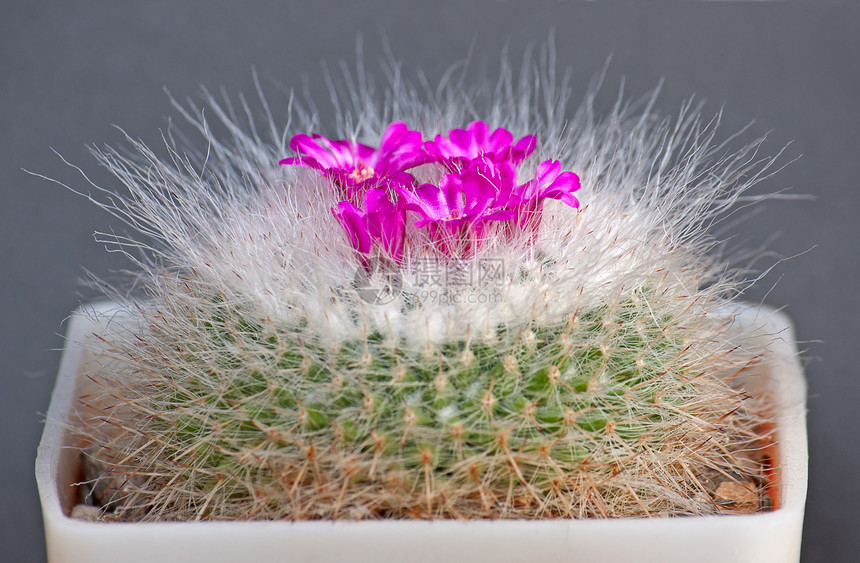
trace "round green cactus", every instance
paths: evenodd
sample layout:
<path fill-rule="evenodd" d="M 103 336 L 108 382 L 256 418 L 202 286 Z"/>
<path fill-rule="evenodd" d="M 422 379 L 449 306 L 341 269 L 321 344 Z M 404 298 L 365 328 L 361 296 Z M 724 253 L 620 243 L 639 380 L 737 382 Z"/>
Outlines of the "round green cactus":
<path fill-rule="evenodd" d="M 286 326 L 246 314 L 235 304 L 213 302 L 204 318 L 194 317 L 169 331 L 157 323 L 145 332 L 148 344 L 162 351 L 157 361 L 146 366 L 140 384 L 125 384 L 122 402 L 136 412 L 135 455 L 111 466 L 111 473 L 131 476 L 113 493 L 119 513 L 129 518 L 229 517 L 300 518 L 445 517 L 532 518 L 708 513 L 718 510 L 709 477 L 723 473 L 743 483 L 761 486 L 762 469 L 741 466 L 730 454 L 762 447 L 761 437 L 749 431 L 758 422 L 745 397 L 729 385 L 728 370 L 746 367 L 753 358 L 723 345 L 692 340 L 720 332 L 712 319 L 655 314 L 653 292 L 638 289 L 615 303 L 575 313 L 553 325 L 496 326 L 491 334 L 418 347 L 375 330 L 349 341 L 326 342 L 302 324 Z M 135 482 L 142 465 L 151 482 L 141 490 Z M 696 320 L 695 331 L 684 324 Z"/>
<path fill-rule="evenodd" d="M 402 157 L 399 146 L 416 134 L 396 122 L 380 133 L 392 107 L 402 119 L 441 131 L 466 121 L 457 108 L 433 108 L 415 104 L 408 88 L 398 87 L 382 111 L 369 101 L 352 135 L 382 147 L 348 175 L 325 167 L 326 153 L 307 135 L 290 145 L 317 156 L 288 158 L 283 135 L 266 144 L 231 121 L 230 112 L 209 101 L 235 137 L 229 146 L 212 137 L 202 117 L 189 116 L 206 136 L 212 156 L 168 145 L 169 158 L 160 159 L 140 144 L 137 160 L 106 149 L 96 155 L 131 191 L 102 205 L 155 240 L 149 260 L 139 261 L 141 296 L 127 301 L 138 324 L 131 331 L 104 331 L 106 367 L 89 374 L 105 392 L 86 401 L 99 413 L 81 424 L 94 497 L 107 518 L 138 520 L 216 518 L 575 518 L 719 513 L 727 508 L 717 486 L 729 480 L 765 499 L 768 443 L 763 404 L 740 389 L 736 374 L 755 370 L 763 351 L 734 325 L 728 305 L 739 286 L 725 266 L 705 253 L 713 244 L 705 228 L 759 178 L 746 150 L 730 158 L 716 156 L 711 131 L 697 130 L 695 116 L 682 116 L 677 126 L 621 108 L 599 123 L 587 105 L 568 126 L 554 122 L 533 123 L 534 114 L 509 94 L 487 105 L 511 129 L 538 133 L 542 153 L 560 160 L 530 161 L 537 140 L 529 135 L 463 165 L 467 154 L 427 163 L 439 150 L 466 151 L 437 140 L 433 151 L 415 143 L 413 185 L 366 185 Z M 428 255 L 445 275 L 495 259 L 506 270 L 495 286 L 438 286 L 431 292 L 411 276 Z M 366 292 L 376 281 L 374 263 L 396 279 L 383 301 Z M 458 198 L 427 204 L 437 185 L 462 190 Z M 477 138 L 483 125 L 475 121 L 467 132 Z"/>

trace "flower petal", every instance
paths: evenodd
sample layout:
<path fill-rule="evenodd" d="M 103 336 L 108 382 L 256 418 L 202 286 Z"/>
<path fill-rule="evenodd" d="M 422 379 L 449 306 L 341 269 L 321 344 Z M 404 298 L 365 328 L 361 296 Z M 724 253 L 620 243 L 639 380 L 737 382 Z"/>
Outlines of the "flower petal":
<path fill-rule="evenodd" d="M 442 191 L 438 186 L 431 184 L 424 184 L 412 190 L 403 188 L 395 188 L 396 192 L 405 200 L 403 207 L 404 209 L 414 211 L 420 214 L 425 220 L 442 220 L 450 216 L 450 209 Z"/>
<path fill-rule="evenodd" d="M 366 225 L 364 212 L 348 201 L 343 201 L 338 203 L 337 208 L 332 210 L 335 216 L 343 227 L 353 247 L 359 252 L 365 254 L 369 252 L 372 246 L 372 239 Z"/>
<path fill-rule="evenodd" d="M 373 188 L 366 191 L 364 204 L 366 228 L 372 239 L 378 242 L 384 251 L 396 259 L 400 258 L 404 242 L 405 222 L 405 214 L 399 207 L 390 201 L 386 190 L 379 188 Z"/>
<path fill-rule="evenodd" d="M 343 162 L 342 148 L 335 149 L 329 140 L 319 135 L 310 136 L 303 134 L 298 134 L 293 136 L 290 142 L 290 149 L 299 154 L 308 156 L 314 159 L 323 169 L 336 168 L 350 168 L 350 162 Z M 337 154 L 333 153 L 336 149 Z"/>
<path fill-rule="evenodd" d="M 537 137 L 532 135 L 526 135 L 517 141 L 517 142 L 512 149 L 511 158 L 515 164 L 519 164 L 534 152 L 537 146 Z"/>
<path fill-rule="evenodd" d="M 486 145 L 487 152 L 498 154 L 510 149 L 511 142 L 513 141 L 513 134 L 505 128 L 497 128 L 490 136 Z"/>
<path fill-rule="evenodd" d="M 289 157 L 279 161 L 279 165 L 303 166 L 322 171 L 324 168 L 313 158 L 305 156 L 301 156 L 299 157 Z"/>
<path fill-rule="evenodd" d="M 579 201 L 571 194 L 580 189 L 581 185 L 578 175 L 572 172 L 567 171 L 559 174 L 551 184 L 543 191 L 544 197 L 555 199 L 559 200 L 574 208 L 579 208 Z"/>

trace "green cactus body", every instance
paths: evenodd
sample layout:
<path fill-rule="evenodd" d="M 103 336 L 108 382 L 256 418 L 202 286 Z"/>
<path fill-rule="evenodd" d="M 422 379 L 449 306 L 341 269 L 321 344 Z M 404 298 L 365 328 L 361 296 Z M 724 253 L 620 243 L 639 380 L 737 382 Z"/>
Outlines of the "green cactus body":
<path fill-rule="evenodd" d="M 156 325 L 148 337 L 172 343 L 172 354 L 146 376 L 146 390 L 134 402 L 139 413 L 158 412 L 143 423 L 143 451 L 158 449 L 162 473 L 173 465 L 169 483 L 163 475 L 145 487 L 121 487 L 116 509 L 123 518 L 177 517 L 190 508 L 200 517 L 330 518 L 571 517 L 710 512 L 717 507 L 702 482 L 708 472 L 728 471 L 721 448 L 755 447 L 755 441 L 721 418 L 744 409 L 739 394 L 714 374 L 701 373 L 694 364 L 695 346 L 684 346 L 690 332 L 667 317 L 657 320 L 646 292 L 637 290 L 624 301 L 573 314 L 556 324 L 498 327 L 490 336 L 417 347 L 374 330 L 362 338 L 327 344 L 303 326 L 285 327 L 243 315 L 238 307 L 217 304 L 206 319 L 193 319 L 197 334 L 166 334 Z M 676 482 L 676 499 L 658 502 L 643 481 L 657 458 L 664 460 L 661 471 Z M 700 450 L 701 459 L 665 466 L 665 460 Z M 183 502 L 169 501 L 171 490 L 182 490 Z M 149 456 L 139 455 L 131 465 L 153 463 Z M 170 365 L 187 367 L 181 371 L 166 369 Z"/>
<path fill-rule="evenodd" d="M 653 104 L 616 106 L 605 119 L 596 120 L 591 96 L 571 119 L 563 118 L 567 92 L 546 68 L 536 84 L 529 68 L 518 86 L 504 73 L 497 89 L 462 90 L 446 82 L 437 101 L 423 105 L 424 90 L 396 81 L 381 102 L 366 92 L 352 92 L 355 112 L 340 116 L 339 141 L 301 133 L 290 144 L 271 122 L 266 142 L 252 121 L 239 126 L 234 109 L 209 98 L 206 115 L 199 107 L 179 110 L 207 140 L 204 152 L 168 137 L 165 158 L 134 141 L 135 157 L 106 147 L 95 155 L 128 189 L 128 194 L 104 190 L 103 208 L 152 239 L 150 243 L 105 236 L 105 242 L 127 248 L 139 270 L 130 291 L 105 290 L 128 308 L 138 327 L 101 333 L 103 367 L 88 374 L 104 392 L 86 398 L 88 418 L 79 424 L 93 499 L 108 520 L 197 519 L 548 518 L 688 515 L 766 509 L 766 502 L 726 499 L 716 492 L 726 480 L 760 500 L 766 498 L 768 466 L 764 399 L 746 395 L 736 374 L 753 374 L 767 349 L 731 320 L 731 299 L 745 287 L 730 267 L 708 253 L 716 244 L 708 231 L 773 164 L 755 159 L 755 143 L 730 156 L 688 105 L 674 122 L 653 115 Z M 450 285 L 429 288 L 414 275 L 428 259 Z M 460 286 L 461 276 L 478 271 L 487 259 L 505 275 Z M 294 110 L 299 131 L 314 133 L 320 127 L 311 113 Z M 209 114 L 222 121 L 232 139 L 222 142 L 211 133 Z M 476 107 L 499 124 L 472 122 Z"/>

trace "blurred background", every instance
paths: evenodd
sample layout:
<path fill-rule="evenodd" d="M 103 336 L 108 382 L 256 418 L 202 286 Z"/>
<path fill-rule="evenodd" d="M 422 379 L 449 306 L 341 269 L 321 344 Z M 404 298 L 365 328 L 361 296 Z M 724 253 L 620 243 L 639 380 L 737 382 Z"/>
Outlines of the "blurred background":
<path fill-rule="evenodd" d="M 757 187 L 759 193 L 780 191 L 815 196 L 813 200 L 768 202 L 731 232 L 742 246 L 766 246 L 772 253 L 761 265 L 777 264 L 746 296 L 784 309 L 795 321 L 809 379 L 810 483 L 803 544 L 803 561 L 849 561 L 860 552 L 860 537 L 856 533 L 860 511 L 858 404 L 860 389 L 856 339 L 860 334 L 860 38 L 860 4 L 822 0 L 815 2 L 612 2 L 463 0 L 405 1 L 151 1 L 136 3 L 73 0 L 36 2 L 3 1 L 0 10 L 0 310 L 7 312 L 0 324 L 0 428 L 3 432 L 0 468 L 0 540 L 3 561 L 45 561 L 41 516 L 33 473 L 34 458 L 60 356 L 65 319 L 75 307 L 98 296 L 79 282 L 88 270 L 106 279 L 128 264 L 93 241 L 93 231 L 123 226 L 78 195 L 21 171 L 25 168 L 85 190 L 83 179 L 52 153 L 52 148 L 85 171 L 98 185 L 116 186 L 88 154 L 87 144 L 121 144 L 122 136 L 115 126 L 155 146 L 173 111 L 163 87 L 179 99 L 200 98 L 200 85 L 237 99 L 240 92 L 255 96 L 252 69 L 256 70 L 276 116 L 285 118 L 288 89 L 306 87 L 327 100 L 322 65 L 355 64 L 357 37 L 362 36 L 367 70 L 381 76 L 379 61 L 389 49 L 408 72 L 421 70 L 434 84 L 450 66 L 469 55 L 475 70 L 497 73 L 505 47 L 516 66 L 529 45 L 542 45 L 554 29 L 558 67 L 573 70 L 573 110 L 590 80 L 611 60 L 598 106 L 605 111 L 614 102 L 623 79 L 625 94 L 637 98 L 664 80 L 656 110 L 672 116 L 689 96 L 707 100 L 706 115 L 723 110 L 720 140 L 752 123 L 742 141 L 768 134 L 761 155 L 775 154 L 788 144 L 781 162 L 789 166 Z"/>

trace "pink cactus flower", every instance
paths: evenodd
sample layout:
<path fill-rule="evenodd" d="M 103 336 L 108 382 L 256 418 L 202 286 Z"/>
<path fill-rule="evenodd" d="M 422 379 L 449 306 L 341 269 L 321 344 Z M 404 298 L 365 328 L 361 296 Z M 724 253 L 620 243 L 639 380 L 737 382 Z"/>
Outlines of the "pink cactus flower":
<path fill-rule="evenodd" d="M 405 211 L 390 200 L 384 188 L 370 188 L 364 193 L 363 209 L 348 201 L 341 201 L 332 211 L 344 229 L 353 247 L 362 255 L 370 255 L 375 248 L 391 259 L 399 261 L 403 252 L 405 224 Z"/>
<path fill-rule="evenodd" d="M 364 260 L 380 255 L 399 263 L 410 246 L 406 238 L 406 213 L 411 212 L 419 216 L 414 224 L 417 229 L 427 229 L 436 248 L 443 253 L 453 257 L 471 254 L 489 239 L 492 229 L 513 238 L 523 234 L 536 236 L 545 199 L 556 199 L 576 209 L 580 204 L 573 194 L 581 187 L 579 177 L 572 172 L 562 171 L 560 161 L 548 160 L 540 163 L 533 178 L 523 183 L 517 181 L 517 168 L 536 149 L 537 137 L 527 135 L 515 141 L 513 134 L 503 127 L 491 131 L 484 121 L 475 121 L 465 129 L 452 129 L 447 136 L 437 135 L 433 141 L 422 142 L 421 134 L 408 128 L 403 122 L 394 122 L 387 127 L 377 148 L 347 140 L 330 140 L 320 135 L 295 134 L 289 145 L 299 156 L 283 159 L 280 164 L 309 167 L 332 181 L 341 200 L 332 211 L 345 231 L 353 247 Z M 438 184 L 428 183 L 418 186 L 414 177 L 406 171 L 421 164 L 434 164 L 443 166 L 443 175 Z"/>
<path fill-rule="evenodd" d="M 395 188 L 404 202 L 403 208 L 417 213 L 421 218 L 414 225 L 421 228 L 429 225 L 432 237 L 437 246 L 448 253 L 464 245 L 479 244 L 484 239 L 489 222 L 510 220 L 515 217 L 515 212 L 505 208 L 510 200 L 512 184 L 508 175 L 486 158 L 482 157 L 471 161 L 468 167 L 460 171 L 446 174 L 439 185 L 425 184 L 415 189 Z"/>
<path fill-rule="evenodd" d="M 505 128 L 498 128 L 490 133 L 488 125 L 482 121 L 474 121 L 465 129 L 452 129 L 448 134 L 447 138 L 438 134 L 433 141 L 424 142 L 424 150 L 438 161 L 453 169 L 461 168 L 474 158 L 485 157 L 496 163 L 508 162 L 514 166 L 519 165 L 526 158 L 534 152 L 538 141 L 534 135 L 527 135 L 514 142 L 514 135 Z"/>
<path fill-rule="evenodd" d="M 417 131 L 410 130 L 404 122 L 393 122 L 385 129 L 378 148 L 348 140 L 330 140 L 318 134 L 311 135 L 297 134 L 290 140 L 290 148 L 300 156 L 285 158 L 279 162 L 283 165 L 303 166 L 316 170 L 333 181 L 341 197 L 355 204 L 359 204 L 366 189 L 380 186 L 411 185 L 413 177 L 404 171 L 428 160 L 428 156 L 422 149 L 422 135 Z"/>
<path fill-rule="evenodd" d="M 580 179 L 574 172 L 562 171 L 560 162 L 555 160 L 547 160 L 539 164 L 534 178 L 514 189 L 511 198 L 513 208 L 516 212 L 516 219 L 514 223 L 517 229 L 535 231 L 539 225 L 543 202 L 546 198 L 559 200 L 573 208 L 579 208 L 579 202 L 572 194 L 581 188 Z"/>

